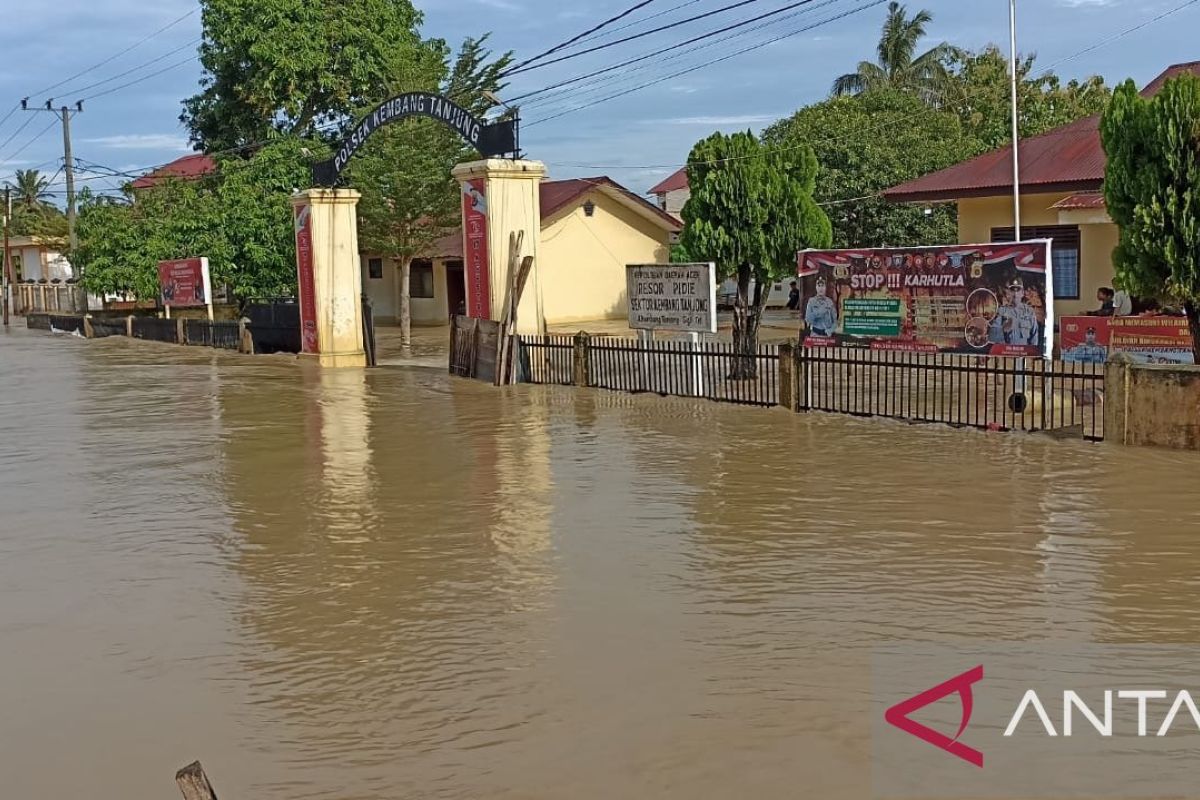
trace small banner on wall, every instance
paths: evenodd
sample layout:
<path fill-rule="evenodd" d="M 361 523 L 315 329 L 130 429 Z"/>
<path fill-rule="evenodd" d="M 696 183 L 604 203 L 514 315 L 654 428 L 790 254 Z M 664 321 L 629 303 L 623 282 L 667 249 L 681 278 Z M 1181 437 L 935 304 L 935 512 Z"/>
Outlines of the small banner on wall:
<path fill-rule="evenodd" d="M 856 347 L 917 352 L 946 352 L 1001 356 L 1050 356 L 1053 343 L 1053 297 L 1049 240 L 1013 243 L 893 249 L 803 251 L 798 254 L 798 274 L 800 281 L 803 343 L 810 347 Z"/>
<path fill-rule="evenodd" d="M 317 324 L 311 217 L 311 206 L 307 204 L 295 206 L 295 227 L 298 280 L 297 284 L 301 331 L 301 353 L 316 354 L 320 352 Z"/>
<path fill-rule="evenodd" d="M 1120 352 L 1129 355 L 1135 362 L 1150 364 L 1193 364 L 1192 340 L 1186 318 L 1161 316 L 1106 317 L 1081 316 L 1062 318 L 1060 340 L 1061 356 L 1064 361 L 1082 363 L 1105 363 L 1112 354 Z"/>
<path fill-rule="evenodd" d="M 482 179 L 475 179 L 462 183 L 462 208 L 467 301 L 467 316 L 480 319 L 490 319 L 492 306 L 489 268 L 486 181 Z"/>
<path fill-rule="evenodd" d="M 200 307 L 209 305 L 212 297 L 208 258 L 190 258 L 158 262 L 157 266 L 161 300 L 164 306 L 170 308 Z"/>

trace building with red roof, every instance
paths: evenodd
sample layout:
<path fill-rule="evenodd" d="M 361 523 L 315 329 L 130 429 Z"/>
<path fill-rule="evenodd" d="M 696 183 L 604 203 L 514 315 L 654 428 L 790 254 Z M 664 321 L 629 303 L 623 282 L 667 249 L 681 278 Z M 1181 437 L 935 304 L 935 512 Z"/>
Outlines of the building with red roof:
<path fill-rule="evenodd" d="M 686 166 L 673 173 L 661 182 L 649 190 L 648 194 L 655 196 L 660 208 L 677 219 L 681 219 L 681 212 L 690 195 Z"/>
<path fill-rule="evenodd" d="M 1107 213 L 1102 192 L 1106 162 L 1099 131 L 1099 116 L 1092 116 L 1020 141 L 1022 239 L 1052 238 L 1057 314 L 1070 315 L 1097 308 L 1096 289 L 1112 285 L 1114 272 L 1110 256 L 1118 241 L 1118 230 Z M 959 242 L 966 244 L 1011 240 L 1013 236 L 1013 188 L 1012 149 L 1010 145 L 886 190 L 883 197 L 898 203 L 956 202 L 959 213 Z M 1170 78 L 1186 73 L 1200 75 L 1200 61 L 1171 66 L 1142 90 L 1143 96 L 1154 96 Z"/>
<path fill-rule="evenodd" d="M 206 154 L 190 154 L 157 168 L 132 182 L 131 187 L 136 190 L 147 189 L 169 179 L 186 180 L 195 179 L 217 171 L 217 163 L 212 157 Z"/>
<path fill-rule="evenodd" d="M 541 182 L 539 189 L 541 236 L 538 253 L 543 308 L 548 325 L 621 318 L 626 315 L 626 265 L 669 262 L 670 247 L 682 227 L 678 219 L 607 177 L 598 177 Z M 465 300 L 464 243 L 461 228 L 447 232 L 423 258 L 414 260 L 410 268 L 411 313 L 414 324 L 443 325 Z M 399 265 L 378 253 L 362 253 L 363 289 L 371 300 L 376 318 L 385 324 L 396 320 L 399 306 Z"/>

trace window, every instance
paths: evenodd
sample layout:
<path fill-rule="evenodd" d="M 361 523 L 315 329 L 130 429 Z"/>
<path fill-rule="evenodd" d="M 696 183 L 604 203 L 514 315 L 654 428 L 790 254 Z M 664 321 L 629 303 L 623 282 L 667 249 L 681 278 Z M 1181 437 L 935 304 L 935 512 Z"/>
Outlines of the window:
<path fill-rule="evenodd" d="M 410 297 L 417 298 L 435 298 L 433 266 L 429 260 L 417 259 L 412 262 L 410 270 Z"/>
<path fill-rule="evenodd" d="M 369 278 L 375 280 L 381 280 L 383 277 L 383 258 L 370 258 L 368 261 L 368 268 Z"/>
<path fill-rule="evenodd" d="M 1078 226 L 1022 226 L 1022 240 L 1052 239 L 1052 266 L 1055 297 L 1059 299 L 1080 299 L 1080 278 L 1081 256 L 1080 232 Z M 1014 240 L 1014 227 L 992 228 L 992 241 L 997 242 L 1010 242 Z"/>

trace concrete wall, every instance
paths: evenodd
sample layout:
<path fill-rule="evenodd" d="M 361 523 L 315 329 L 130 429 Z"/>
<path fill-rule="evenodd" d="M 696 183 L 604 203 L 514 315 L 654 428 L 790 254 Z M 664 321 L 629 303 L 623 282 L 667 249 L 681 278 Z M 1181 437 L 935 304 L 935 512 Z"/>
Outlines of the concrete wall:
<path fill-rule="evenodd" d="M 668 213 L 680 219 L 682 210 L 684 206 L 690 197 L 690 189 L 682 189 L 664 193 L 659 195 L 659 206 Z"/>
<path fill-rule="evenodd" d="M 369 278 L 369 259 L 380 257 L 376 254 L 364 253 L 361 257 L 361 266 L 364 291 L 371 301 L 375 319 L 378 324 L 398 324 L 399 304 L 400 269 L 398 264 L 390 258 L 383 258 L 382 279 Z M 450 312 L 447 291 L 447 280 L 446 259 L 433 259 L 434 298 L 411 298 L 412 321 L 414 325 L 427 326 L 448 325 Z"/>
<path fill-rule="evenodd" d="M 1156 366 L 1132 364 L 1116 359 L 1107 365 L 1105 400 L 1105 439 L 1110 442 L 1132 446 L 1158 446 L 1179 449 L 1200 450 L 1200 366 Z"/>
<path fill-rule="evenodd" d="M 554 324 L 605 319 L 627 318 L 626 269 L 627 264 L 666 263 L 669 259 L 671 233 L 600 191 L 593 191 L 580 198 L 573 208 L 561 212 L 543 225 L 541 248 L 543 292 L 547 324 Z M 587 217 L 582 207 L 589 198 L 595 205 L 594 217 Z"/>
<path fill-rule="evenodd" d="M 1056 317 L 1078 315 L 1097 308 L 1096 290 L 1104 286 L 1112 287 L 1114 273 L 1111 255 L 1117 243 L 1118 228 L 1112 223 L 1079 224 L 1081 240 L 1080 295 L 1078 300 L 1059 299 L 1055 305 Z M 1013 223 L 1012 197 L 990 197 L 959 200 L 959 242 L 965 244 L 986 243 L 991 241 L 991 229 L 998 227 L 1011 227 Z M 1075 224 L 1082 218 L 1071 214 L 1064 215 L 1050 207 L 1070 195 L 1062 193 L 1029 195 L 1022 196 L 1022 224 L 1033 226 Z M 1097 214 L 1091 219 L 1102 219 Z"/>

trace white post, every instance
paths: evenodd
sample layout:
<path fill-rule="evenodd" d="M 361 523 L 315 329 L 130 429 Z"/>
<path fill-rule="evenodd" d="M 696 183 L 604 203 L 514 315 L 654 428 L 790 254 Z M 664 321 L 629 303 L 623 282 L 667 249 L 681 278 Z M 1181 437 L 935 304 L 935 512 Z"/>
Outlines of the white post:
<path fill-rule="evenodd" d="M 638 383 L 641 390 L 646 391 L 650 391 L 649 378 L 651 374 L 651 368 L 650 361 L 652 356 L 649 351 L 654 340 L 654 331 L 639 329 L 637 332 L 637 340 L 639 344 L 639 349 L 642 353 L 639 359 L 639 378 Z"/>
<path fill-rule="evenodd" d="M 1018 90 L 1019 81 L 1018 68 L 1016 0 L 1009 0 L 1010 8 L 1010 50 L 1011 72 L 1011 94 L 1013 185 L 1014 213 L 1014 241 L 1020 241 L 1022 236 L 1021 229 L 1019 144 L 1019 113 Z"/>
<path fill-rule="evenodd" d="M 694 395 L 702 398 L 705 394 L 703 367 L 703 361 L 700 351 L 700 334 L 692 331 L 687 335 L 691 344 L 694 378 Z"/>

